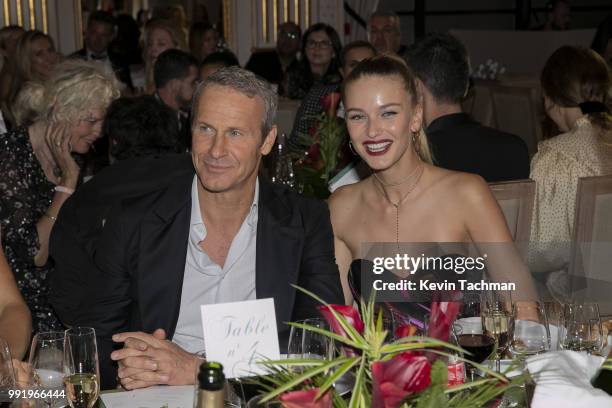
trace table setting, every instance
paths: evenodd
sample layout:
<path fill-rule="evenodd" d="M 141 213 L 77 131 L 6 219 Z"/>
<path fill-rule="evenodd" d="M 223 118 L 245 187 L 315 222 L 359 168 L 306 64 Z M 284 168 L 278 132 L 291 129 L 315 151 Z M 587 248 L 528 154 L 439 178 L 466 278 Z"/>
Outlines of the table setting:
<path fill-rule="evenodd" d="M 430 406 L 459 407 L 612 407 L 612 361 L 607 358 L 610 347 L 597 303 L 552 304 L 535 302 L 513 302 L 502 293 L 489 293 L 476 299 L 462 301 L 432 302 L 422 326 L 418 327 L 387 311 L 371 299 L 356 306 L 322 304 L 319 309 L 320 317 L 292 323 L 286 354 L 264 353 L 236 371 L 236 365 L 213 348 L 206 351 L 209 363 L 221 366 L 223 407 L 426 407 Z M 193 374 L 201 380 L 194 385 L 170 386 L 161 385 L 132 391 L 120 389 L 100 393 L 95 332 L 93 328 L 75 327 L 63 332 L 38 333 L 33 339 L 28 362 L 31 371 L 26 385 L 15 378 L 8 348 L 0 338 L 0 397 L 0 406 L 26 407 L 117 408 L 184 408 L 199 407 L 203 375 Z M 7 405 L 7 391 L 21 388 L 25 391 L 41 390 L 37 398 L 13 398 L 13 405 Z M 269 300 L 246 309 L 266 311 L 274 316 Z M 240 344 L 256 339 L 241 331 L 237 337 Z M 236 302 L 227 307 L 244 310 L 243 302 Z M 210 321 L 208 330 L 219 331 Z"/>

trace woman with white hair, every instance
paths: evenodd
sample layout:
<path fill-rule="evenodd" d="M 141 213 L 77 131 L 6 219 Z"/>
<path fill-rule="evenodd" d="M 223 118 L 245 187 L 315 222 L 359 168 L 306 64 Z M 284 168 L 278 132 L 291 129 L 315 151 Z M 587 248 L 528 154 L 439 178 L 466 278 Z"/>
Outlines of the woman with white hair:
<path fill-rule="evenodd" d="M 3 248 L 22 294 L 32 313 L 34 331 L 46 331 L 62 328 L 47 301 L 48 286 L 47 277 L 53 267 L 48 260 L 48 245 L 50 232 L 62 205 L 78 186 L 80 169 L 73 155 L 87 153 L 94 141 L 100 137 L 102 121 L 107 107 L 119 94 L 114 76 L 102 72 L 98 66 L 86 62 L 70 60 L 59 64 L 45 83 L 40 114 L 30 126 L 18 128 L 0 136 L 0 220 Z"/>

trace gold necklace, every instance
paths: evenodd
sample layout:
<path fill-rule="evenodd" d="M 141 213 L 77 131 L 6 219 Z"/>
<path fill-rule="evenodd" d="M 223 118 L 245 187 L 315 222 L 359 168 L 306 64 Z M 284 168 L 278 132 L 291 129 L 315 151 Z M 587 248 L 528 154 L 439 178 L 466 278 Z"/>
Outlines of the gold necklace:
<path fill-rule="evenodd" d="M 387 183 L 380 179 L 376 172 L 371 173 L 374 175 L 374 176 L 382 186 L 389 187 L 393 187 L 398 186 L 405 183 L 415 176 L 417 172 L 422 166 L 418 166 L 405 178 L 397 182 L 393 182 Z"/>
<path fill-rule="evenodd" d="M 376 176 L 376 173 L 374 173 L 376 180 L 380 183 L 379 187 L 388 203 L 394 207 L 396 211 L 396 242 L 399 250 L 399 208 L 405 201 L 417 185 L 423 173 L 424 166 L 422 163 L 410 174 L 415 176 L 414 183 L 410 187 L 401 199 L 395 204 L 389 197 L 384 187 L 384 183 Z"/>

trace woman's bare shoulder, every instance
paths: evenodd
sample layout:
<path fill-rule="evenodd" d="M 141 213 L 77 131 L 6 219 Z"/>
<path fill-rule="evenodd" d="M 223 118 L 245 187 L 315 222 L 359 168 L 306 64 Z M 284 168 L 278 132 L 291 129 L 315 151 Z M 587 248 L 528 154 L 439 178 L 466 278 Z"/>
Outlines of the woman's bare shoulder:
<path fill-rule="evenodd" d="M 431 169 L 432 184 L 436 186 L 438 191 L 445 196 L 452 197 L 456 200 L 457 198 L 462 201 L 473 202 L 481 199 L 483 195 L 487 196 L 491 194 L 488 186 L 484 179 L 480 176 L 475 174 L 450 170 L 432 166 Z"/>
<path fill-rule="evenodd" d="M 328 202 L 332 219 L 332 221 L 350 217 L 352 212 L 357 210 L 360 204 L 363 203 L 363 199 L 367 191 L 367 186 L 370 182 L 368 178 L 356 183 L 339 187 L 330 197 Z"/>

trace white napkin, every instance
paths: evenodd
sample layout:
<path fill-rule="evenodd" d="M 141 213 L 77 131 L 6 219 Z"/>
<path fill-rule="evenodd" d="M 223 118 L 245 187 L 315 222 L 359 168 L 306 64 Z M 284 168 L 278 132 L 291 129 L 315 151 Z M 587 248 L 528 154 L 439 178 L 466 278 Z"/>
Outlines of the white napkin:
<path fill-rule="evenodd" d="M 533 356 L 527 360 L 528 369 L 536 384 L 532 405 L 533 408 L 547 408 L 551 407 L 560 408 L 599 408 L 612 407 L 612 397 L 603 391 L 593 387 L 590 382 L 603 362 L 603 357 L 591 356 L 585 353 L 564 350 Z"/>

